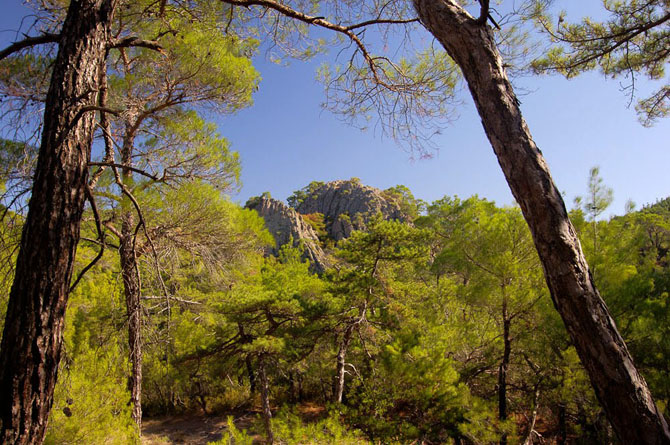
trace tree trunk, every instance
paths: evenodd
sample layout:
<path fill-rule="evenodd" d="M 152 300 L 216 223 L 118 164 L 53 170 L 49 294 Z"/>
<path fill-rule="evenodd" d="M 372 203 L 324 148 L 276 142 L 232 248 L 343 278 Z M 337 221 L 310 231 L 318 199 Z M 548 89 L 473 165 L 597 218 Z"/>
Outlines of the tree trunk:
<path fill-rule="evenodd" d="M 566 407 L 562 402 L 558 408 L 558 432 L 557 445 L 565 445 L 567 442 L 567 436 Z"/>
<path fill-rule="evenodd" d="M 499 367 L 498 382 L 498 397 L 499 419 L 503 421 L 507 420 L 507 374 L 509 366 L 511 352 L 510 329 L 510 322 L 507 305 L 508 304 L 507 297 L 504 293 L 504 286 L 503 288 L 502 314 L 503 322 L 503 339 L 504 345 L 503 356 Z M 500 441 L 500 445 L 507 445 L 507 434 L 503 433 Z"/>
<path fill-rule="evenodd" d="M 266 368 L 265 357 L 261 356 L 258 362 L 258 371 L 260 380 L 261 388 L 262 410 L 262 414 L 267 437 L 267 443 L 270 445 L 274 444 L 274 440 L 271 422 L 272 416 L 269 395 L 269 386 Z"/>
<path fill-rule="evenodd" d="M 538 411 L 539 405 L 539 394 L 540 396 L 539 382 L 535 387 L 534 393 L 533 404 L 533 408 L 528 428 L 527 436 L 525 442 L 524 440 L 524 445 L 533 445 L 533 434 L 535 434 L 535 427 L 537 420 Z"/>
<path fill-rule="evenodd" d="M 84 109 L 96 104 L 99 73 L 105 66 L 106 45 L 113 13 L 118 0 L 71 0 L 61 34 L 59 47 L 45 104 L 44 125 L 32 192 L 16 265 L 15 276 L 10 294 L 0 353 L 0 444 L 40 444 L 43 440 L 51 407 L 61 351 L 64 318 L 84 205 L 90 153 L 94 127 L 94 112 Z"/>
<path fill-rule="evenodd" d="M 502 60 L 489 27 L 471 16 L 453 0 L 413 0 L 422 23 L 442 44 L 450 56 L 461 68 L 489 139 L 513 194 L 520 207 L 529 226 L 544 269 L 546 280 L 555 306 L 561 316 L 594 388 L 596 394 L 622 443 L 651 444 L 670 444 L 670 432 L 666 422 L 654 403 L 645 381 L 636 369 L 627 348 L 594 284 L 575 231 L 568 217 L 564 202 L 552 179 L 545 161 L 533 140 L 519 108 L 519 102 L 505 73 Z"/>
<path fill-rule="evenodd" d="M 131 373 L 128 378 L 128 388 L 131 394 L 132 416 L 140 432 L 142 416 L 141 399 L 142 375 L 142 343 L 141 330 L 142 316 L 140 296 L 141 292 L 139 273 L 134 242 L 135 218 L 132 210 L 128 209 L 122 213 L 122 237 L 119 250 L 128 321 L 128 335 L 129 357 L 131 365 Z"/>
<path fill-rule="evenodd" d="M 252 361 L 250 356 L 246 356 L 245 361 L 247 375 L 249 380 L 250 388 L 250 393 L 253 395 L 256 391 L 257 390 L 256 385 L 256 378 L 253 367 Z"/>
<path fill-rule="evenodd" d="M 142 320 L 141 291 L 141 283 L 135 243 L 135 233 L 136 229 L 135 212 L 133 205 L 128 198 L 124 196 L 122 205 L 121 220 L 121 237 L 119 250 L 121 270 L 123 280 L 128 322 L 128 332 L 129 360 L 131 364 L 131 373 L 128 378 L 128 388 L 131 394 L 132 416 L 138 428 L 138 434 L 141 434 L 142 413 L 141 400 L 142 376 L 142 338 L 141 334 Z M 122 150 L 122 179 L 125 187 L 132 188 L 133 178 L 132 171 L 127 168 L 132 166 L 132 150 L 135 139 L 131 136 L 126 136 Z"/>
<path fill-rule="evenodd" d="M 346 329 L 344 333 L 343 338 L 338 351 L 337 358 L 336 381 L 335 402 L 341 405 L 343 396 L 345 379 L 345 362 L 347 350 L 351 341 L 351 338 L 355 324 L 350 324 Z"/>

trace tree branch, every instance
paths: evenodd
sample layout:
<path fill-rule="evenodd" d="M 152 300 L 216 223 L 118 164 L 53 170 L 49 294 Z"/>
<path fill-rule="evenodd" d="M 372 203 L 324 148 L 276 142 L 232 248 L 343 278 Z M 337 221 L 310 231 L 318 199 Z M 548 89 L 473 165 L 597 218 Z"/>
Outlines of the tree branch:
<path fill-rule="evenodd" d="M 131 166 L 116 163 L 112 162 L 89 162 L 88 164 L 89 166 L 112 167 L 121 168 L 129 170 L 151 179 L 158 182 L 162 179 L 145 171 Z"/>
<path fill-rule="evenodd" d="M 487 19 L 489 15 L 489 0 L 479 0 L 480 6 L 480 14 L 477 20 L 478 24 L 482 25 L 486 24 Z"/>
<path fill-rule="evenodd" d="M 346 29 L 349 31 L 359 28 L 371 25 L 380 24 L 401 24 L 418 23 L 420 19 L 416 18 L 400 20 L 389 19 L 385 19 L 377 18 L 379 19 L 374 19 L 347 26 Z"/>
<path fill-rule="evenodd" d="M 72 292 L 88 270 L 90 270 L 100 259 L 103 256 L 105 248 L 105 234 L 103 230 L 100 218 L 92 191 L 87 185 L 85 190 L 86 192 L 86 196 L 91 206 L 100 242 L 100 250 L 94 259 L 86 266 L 81 271 L 74 282 L 69 288 L 69 292 L 72 293 Z"/>
<path fill-rule="evenodd" d="M 335 24 L 322 17 L 311 16 L 291 8 L 274 0 L 220 0 L 223 2 L 231 5 L 248 7 L 253 6 L 259 6 L 274 10 L 286 16 L 308 24 L 317 26 L 343 34 L 351 40 L 361 52 L 369 66 L 376 83 L 390 90 L 394 91 L 393 86 L 382 81 L 379 76 L 377 67 L 372 56 L 367 49 L 357 34 L 352 31 L 353 29 L 375 23 L 375 21 L 364 22 L 361 24 L 350 27 Z"/>
<path fill-rule="evenodd" d="M 159 42 L 152 40 L 147 40 L 141 39 L 135 36 L 132 36 L 121 39 L 113 41 L 109 44 L 108 48 L 120 48 L 137 47 L 141 47 L 151 49 L 163 54 L 163 49 Z"/>
<path fill-rule="evenodd" d="M 58 43 L 60 38 L 60 34 L 44 34 L 40 36 L 28 37 L 23 40 L 15 42 L 10 45 L 1 51 L 0 52 L 0 60 L 2 60 L 10 55 L 23 49 L 41 44 L 50 43 Z"/>

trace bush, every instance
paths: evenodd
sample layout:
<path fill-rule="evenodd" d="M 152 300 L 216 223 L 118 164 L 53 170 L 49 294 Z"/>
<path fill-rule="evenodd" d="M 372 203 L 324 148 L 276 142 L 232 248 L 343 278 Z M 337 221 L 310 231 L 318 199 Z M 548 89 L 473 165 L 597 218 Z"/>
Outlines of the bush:
<path fill-rule="evenodd" d="M 124 371 L 127 367 L 117 348 L 108 347 L 104 350 L 94 350 L 81 345 L 75 360 L 62 364 L 59 379 L 55 389 L 54 402 L 44 444 L 49 445 L 89 444 L 122 445 L 137 444 L 139 436 L 132 418 L 129 404 L 130 396 L 126 388 Z"/>

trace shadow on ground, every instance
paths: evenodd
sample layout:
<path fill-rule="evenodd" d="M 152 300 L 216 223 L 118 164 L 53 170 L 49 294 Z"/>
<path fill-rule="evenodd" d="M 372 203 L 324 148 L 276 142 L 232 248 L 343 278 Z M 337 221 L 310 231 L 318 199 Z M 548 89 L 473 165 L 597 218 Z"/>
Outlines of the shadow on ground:
<path fill-rule="evenodd" d="M 192 414 L 191 415 L 169 416 L 143 419 L 142 436 L 142 445 L 173 445 L 177 444 L 204 445 L 221 439 L 223 433 L 227 427 L 227 416 L 208 416 Z M 235 426 L 240 429 L 249 429 L 255 415 L 248 414 L 243 416 L 234 418 Z"/>

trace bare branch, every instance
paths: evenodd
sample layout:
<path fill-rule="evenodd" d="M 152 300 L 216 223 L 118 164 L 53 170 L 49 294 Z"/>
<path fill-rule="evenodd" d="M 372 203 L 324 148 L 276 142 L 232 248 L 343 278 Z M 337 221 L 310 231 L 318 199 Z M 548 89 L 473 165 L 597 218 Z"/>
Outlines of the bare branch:
<path fill-rule="evenodd" d="M 100 250 L 94 259 L 86 266 L 81 271 L 74 282 L 70 287 L 69 292 L 71 293 L 86 273 L 100 260 L 104 253 L 105 247 L 105 234 L 103 230 L 100 218 L 92 191 L 88 185 L 86 187 L 86 196 L 90 204 L 93 213 L 97 231 L 100 242 Z"/>
<path fill-rule="evenodd" d="M 158 182 L 162 179 L 145 171 L 131 166 L 116 163 L 112 162 L 89 162 L 88 165 L 90 166 L 109 167 L 113 167 L 126 169 L 134 172 Z"/>
<path fill-rule="evenodd" d="M 159 53 L 163 54 L 163 49 L 161 45 L 157 41 L 153 40 L 147 40 L 141 39 L 135 36 L 131 36 L 118 40 L 113 41 L 109 44 L 108 48 L 120 48 L 137 47 L 141 47 L 154 50 L 159 52 Z"/>
<path fill-rule="evenodd" d="M 10 45 L 1 51 L 0 52 L 0 60 L 2 60 L 10 55 L 23 49 L 41 44 L 50 43 L 58 43 L 60 38 L 60 34 L 44 34 L 40 36 L 28 37 L 23 40 L 15 42 Z"/>
<path fill-rule="evenodd" d="M 374 59 L 357 34 L 348 27 L 332 23 L 322 17 L 311 16 L 302 12 L 293 9 L 285 5 L 272 0 L 221 0 L 222 2 L 237 6 L 242 6 L 246 7 L 255 6 L 259 6 L 274 10 L 286 16 L 308 24 L 317 26 L 343 34 L 349 38 L 357 47 L 367 62 L 373 75 L 374 79 L 376 83 L 389 89 L 394 90 L 393 86 L 382 81 L 378 74 L 378 69 Z"/>
<path fill-rule="evenodd" d="M 416 18 L 400 20 L 389 19 L 385 19 L 377 18 L 379 19 L 374 19 L 366 21 L 352 25 L 346 27 L 346 29 L 350 31 L 359 28 L 372 25 L 381 24 L 403 24 L 418 23 L 420 19 Z"/>

